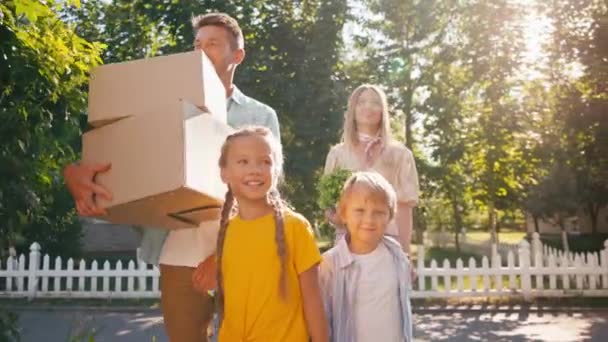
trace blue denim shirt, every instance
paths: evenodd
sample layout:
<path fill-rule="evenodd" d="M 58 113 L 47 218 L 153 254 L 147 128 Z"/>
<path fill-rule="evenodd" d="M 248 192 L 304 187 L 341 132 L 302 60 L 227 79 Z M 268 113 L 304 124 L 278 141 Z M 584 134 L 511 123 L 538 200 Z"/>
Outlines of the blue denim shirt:
<path fill-rule="evenodd" d="M 333 248 L 323 254 L 323 260 L 320 265 L 319 278 L 325 311 L 329 324 L 330 342 L 350 342 L 355 341 L 355 332 L 353 315 L 355 299 L 359 277 L 359 267 L 352 255 L 347 244 L 346 237 L 342 237 Z M 406 342 L 413 341 L 412 317 L 409 291 L 411 283 L 410 274 L 410 265 L 408 260 L 397 241 L 385 235 L 381 242 L 385 245 L 393 258 L 399 280 L 398 286 L 402 328 Z"/>
<path fill-rule="evenodd" d="M 235 85 L 230 98 L 227 99 L 227 121 L 230 126 L 237 128 L 248 125 L 256 125 L 268 127 L 280 142 L 280 135 L 279 124 L 276 112 L 271 107 L 243 94 Z M 142 231 L 142 236 L 140 254 L 141 259 L 146 262 L 152 264 L 158 264 L 163 245 L 168 234 L 168 231 L 164 229 L 145 227 Z"/>

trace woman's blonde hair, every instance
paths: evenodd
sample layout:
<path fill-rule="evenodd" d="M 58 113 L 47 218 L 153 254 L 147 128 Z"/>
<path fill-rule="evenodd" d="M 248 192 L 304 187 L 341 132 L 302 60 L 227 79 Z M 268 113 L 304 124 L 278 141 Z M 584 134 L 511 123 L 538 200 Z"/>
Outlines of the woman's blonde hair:
<path fill-rule="evenodd" d="M 388 104 L 386 94 L 379 86 L 371 84 L 362 84 L 353 91 L 349 98 L 346 111 L 344 115 L 344 119 L 342 141 L 348 147 L 353 147 L 357 145 L 359 140 L 358 135 L 355 110 L 362 93 L 367 90 L 372 90 L 380 97 L 382 109 L 382 113 L 380 125 L 380 136 L 385 146 L 392 138 L 390 127 L 390 121 Z"/>
<path fill-rule="evenodd" d="M 395 216 L 397 208 L 397 197 L 395 191 L 391 185 L 383 176 L 376 172 L 372 171 L 361 171 L 355 173 L 346 181 L 342 190 L 338 204 L 338 213 L 340 213 L 339 218 L 345 212 L 350 195 L 356 187 L 364 187 L 371 192 L 372 197 L 380 199 L 385 202 L 389 210 L 389 219 L 391 219 Z"/>
<path fill-rule="evenodd" d="M 229 151 L 232 142 L 240 137 L 257 136 L 265 138 L 271 148 L 273 163 L 273 183 L 267 196 L 268 202 L 273 207 L 273 214 L 275 222 L 275 240 L 277 248 L 277 254 L 280 259 L 281 271 L 279 286 L 279 293 L 281 297 L 285 298 L 287 294 L 287 282 L 286 278 L 287 266 L 287 246 L 284 229 L 283 212 L 285 205 L 277 189 L 282 173 L 283 158 L 281 145 L 268 128 L 260 126 L 248 126 L 240 129 L 227 137 L 221 149 L 221 155 L 219 161 L 220 168 L 225 168 Z M 222 267 L 222 261 L 224 245 L 227 231 L 229 227 L 229 220 L 235 211 L 236 207 L 234 196 L 230 187 L 225 196 L 225 201 L 221 211 L 220 224 L 220 229 L 218 235 L 216 254 L 217 266 L 217 281 L 216 300 L 219 317 L 223 317 L 224 301 L 224 287 Z"/>

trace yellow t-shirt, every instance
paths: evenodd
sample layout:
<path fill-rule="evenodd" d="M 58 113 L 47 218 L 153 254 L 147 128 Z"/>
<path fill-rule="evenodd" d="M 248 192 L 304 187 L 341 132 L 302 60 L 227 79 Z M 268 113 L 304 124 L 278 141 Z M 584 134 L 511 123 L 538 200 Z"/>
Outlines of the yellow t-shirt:
<path fill-rule="evenodd" d="M 237 216 L 230 221 L 226 234 L 222 263 L 224 286 L 224 316 L 219 335 L 219 342 L 246 341 L 262 341 L 266 342 L 281 341 L 308 341 L 309 337 L 305 323 L 298 275 L 319 263 L 321 259 L 310 225 L 304 217 L 289 210 L 285 210 L 284 219 L 287 248 L 287 262 L 286 281 L 287 295 L 285 301 L 279 296 L 280 264 L 275 239 L 275 225 L 273 215 L 270 214 L 254 220 L 246 221 Z"/>

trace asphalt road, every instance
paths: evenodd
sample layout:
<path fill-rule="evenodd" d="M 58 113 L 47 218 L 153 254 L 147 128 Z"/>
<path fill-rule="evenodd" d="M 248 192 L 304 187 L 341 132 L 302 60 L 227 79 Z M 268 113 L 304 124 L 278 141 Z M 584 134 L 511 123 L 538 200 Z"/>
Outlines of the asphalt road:
<path fill-rule="evenodd" d="M 458 309 L 432 308 L 417 310 L 414 316 L 415 341 L 608 341 L 608 309 L 560 308 L 545 309 L 516 307 L 496 308 L 483 307 Z M 19 326 L 23 342 L 54 341 L 87 341 L 90 334 L 94 335 L 96 342 L 145 341 L 168 341 L 162 326 L 162 317 L 159 310 L 142 308 L 52 307 L 17 307 L 11 309 L 19 315 Z"/>

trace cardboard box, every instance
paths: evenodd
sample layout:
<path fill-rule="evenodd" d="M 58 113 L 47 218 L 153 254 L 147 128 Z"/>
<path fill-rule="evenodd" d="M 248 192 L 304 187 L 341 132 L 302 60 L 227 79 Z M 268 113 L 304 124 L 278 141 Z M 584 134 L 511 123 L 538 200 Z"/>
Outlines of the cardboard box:
<path fill-rule="evenodd" d="M 175 54 L 120 63 L 103 65 L 93 70 L 89 86 L 88 123 L 96 128 L 126 117 L 146 115 L 157 113 L 168 113 L 172 111 L 176 100 L 181 99 L 198 107 L 202 110 L 213 114 L 218 121 L 226 122 L 226 96 L 225 89 L 218 76 L 211 62 L 202 51 L 195 51 L 185 53 Z"/>
<path fill-rule="evenodd" d="M 173 229 L 197 227 L 201 221 L 217 219 L 227 188 L 221 181 L 218 163 L 221 146 L 232 129 L 213 115 L 204 112 L 188 102 L 175 99 L 169 109 L 159 113 L 150 113 L 146 115 L 135 115 L 92 130 L 83 135 L 83 162 L 112 162 L 112 168 L 109 172 L 97 174 L 96 181 L 110 190 L 114 198 L 109 202 L 98 199 L 102 207 L 106 208 L 108 216 L 103 218 L 110 222 Z"/>

